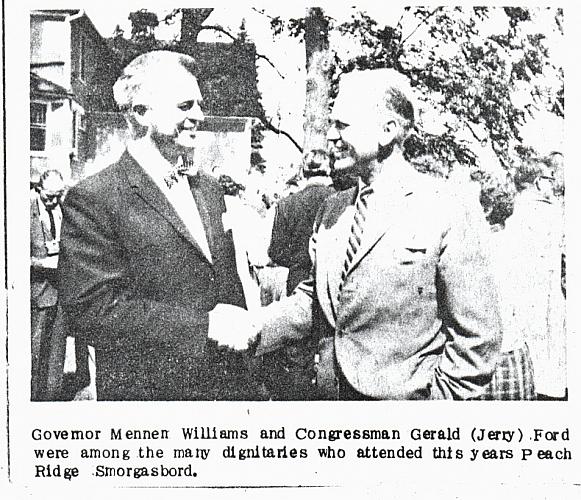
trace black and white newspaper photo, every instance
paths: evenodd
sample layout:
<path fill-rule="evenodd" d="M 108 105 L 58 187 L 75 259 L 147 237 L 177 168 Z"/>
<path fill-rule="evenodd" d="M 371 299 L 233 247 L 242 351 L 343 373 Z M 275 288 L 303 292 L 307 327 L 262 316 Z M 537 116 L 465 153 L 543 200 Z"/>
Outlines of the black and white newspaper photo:
<path fill-rule="evenodd" d="M 578 335 L 578 192 L 579 67 L 581 9 L 573 3 L 416 4 L 377 2 L 267 3 L 139 1 L 116 2 L 3 0 L 3 155 L 4 289 L 0 386 L 4 430 L 0 436 L 0 487 L 3 498 L 263 498 L 450 498 L 581 499 L 580 346 Z"/>

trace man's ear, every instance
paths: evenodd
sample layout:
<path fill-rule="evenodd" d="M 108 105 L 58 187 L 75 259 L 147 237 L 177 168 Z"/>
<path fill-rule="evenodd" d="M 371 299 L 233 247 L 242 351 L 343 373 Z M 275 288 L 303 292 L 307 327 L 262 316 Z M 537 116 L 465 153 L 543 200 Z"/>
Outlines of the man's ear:
<path fill-rule="evenodd" d="M 380 138 L 380 145 L 387 146 L 393 142 L 400 132 L 400 125 L 396 120 L 392 119 L 387 122 L 383 128 L 382 134 Z"/>
<path fill-rule="evenodd" d="M 149 109 L 143 105 L 137 105 L 132 108 L 131 113 L 137 123 L 141 126 L 145 127 L 149 127 L 149 118 L 148 113 Z"/>

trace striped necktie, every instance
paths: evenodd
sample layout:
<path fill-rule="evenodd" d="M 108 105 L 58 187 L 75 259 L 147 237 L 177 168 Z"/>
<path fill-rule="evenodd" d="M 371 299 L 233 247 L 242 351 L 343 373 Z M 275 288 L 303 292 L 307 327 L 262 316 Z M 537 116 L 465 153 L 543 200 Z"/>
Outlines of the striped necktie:
<path fill-rule="evenodd" d="M 366 219 L 368 207 L 368 198 L 373 192 L 373 188 L 369 186 L 365 186 L 360 189 L 355 205 L 355 212 L 347 247 L 346 255 L 342 269 L 341 278 L 341 283 L 339 291 L 341 291 L 348 272 L 353 262 L 355 256 L 360 247 L 363 235 L 364 225 Z"/>

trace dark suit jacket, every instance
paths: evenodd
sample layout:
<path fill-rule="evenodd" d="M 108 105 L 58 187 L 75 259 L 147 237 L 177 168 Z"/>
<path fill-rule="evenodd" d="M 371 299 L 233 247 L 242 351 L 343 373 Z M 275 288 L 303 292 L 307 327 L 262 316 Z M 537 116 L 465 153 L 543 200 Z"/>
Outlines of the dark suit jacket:
<path fill-rule="evenodd" d="M 55 307 L 57 303 L 56 270 L 50 269 L 44 269 L 40 266 L 35 265 L 35 259 L 43 259 L 47 257 L 47 250 L 45 244 L 48 240 L 52 240 L 50 232 L 50 227 L 46 227 L 42 220 L 40 215 L 41 211 L 44 207 L 40 207 L 42 203 L 35 191 L 30 198 L 30 244 L 31 266 L 31 305 L 38 308 Z"/>
<path fill-rule="evenodd" d="M 225 233 L 221 217 L 225 209 L 222 191 L 218 183 L 205 173 L 189 180 L 209 242 L 213 263 L 209 262 L 165 196 L 129 153 L 125 152 L 118 162 L 99 173 L 86 179 L 70 190 L 65 200 L 59 268 L 59 293 L 69 319 L 80 333 L 88 338 L 96 348 L 98 398 L 106 400 L 196 399 L 208 394 L 207 386 L 205 350 L 207 342 L 208 312 L 221 302 L 245 307 L 242 288 L 236 271 L 234 249 L 231 233 Z"/>
<path fill-rule="evenodd" d="M 333 331 L 337 361 L 345 377 L 356 390 L 370 397 L 382 399 L 422 399 L 429 398 L 466 399 L 479 395 L 490 380 L 498 357 L 500 342 L 500 323 L 496 290 L 489 265 L 484 217 L 477 205 L 461 198 L 442 181 L 417 172 L 408 165 L 390 173 L 389 190 L 378 201 L 383 218 L 378 226 L 363 233 L 363 241 L 349 269 L 341 290 L 341 273 L 354 212 L 355 187 L 327 199 L 320 211 L 311 245 L 314 272 L 310 280 L 299 285 L 293 295 L 271 306 L 272 313 L 263 330 L 257 355 L 281 346 L 285 338 L 300 338 L 310 334 L 315 297 Z"/>
<path fill-rule="evenodd" d="M 289 272 L 287 280 L 287 295 L 289 295 L 300 282 L 308 278 L 311 265 L 309 253 L 309 241 L 311 236 L 316 215 L 323 201 L 336 191 L 331 187 L 321 184 L 310 184 L 300 191 L 289 196 L 277 204 L 268 254 L 274 264 L 289 268 Z"/>

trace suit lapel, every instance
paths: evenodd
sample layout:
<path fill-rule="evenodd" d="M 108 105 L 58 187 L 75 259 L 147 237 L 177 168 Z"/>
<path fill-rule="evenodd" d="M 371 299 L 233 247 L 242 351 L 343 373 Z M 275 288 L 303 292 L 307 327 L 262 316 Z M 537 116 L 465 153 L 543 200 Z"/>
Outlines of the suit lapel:
<path fill-rule="evenodd" d="M 319 231 L 320 239 L 317 243 L 317 267 L 321 266 L 320 276 L 326 277 L 327 291 L 332 307 L 338 295 L 341 282 L 341 272 L 345 259 L 348 240 L 354 215 L 354 203 L 357 192 L 356 188 L 338 194 L 338 198 L 330 212 L 321 225 L 327 228 Z"/>
<path fill-rule="evenodd" d="M 46 209 L 43 204 L 42 200 L 38 196 L 35 201 L 36 209 L 36 214 L 38 219 L 44 242 L 52 240 L 52 236 L 50 228 L 50 224 L 48 220 L 48 214 Z"/>
<path fill-rule="evenodd" d="M 392 228 L 399 218 L 405 215 L 406 211 L 406 199 L 413 194 L 413 188 L 411 179 L 415 171 L 410 172 L 411 166 L 401 171 L 401 175 L 396 175 L 384 191 L 377 193 L 378 198 L 374 201 L 375 205 L 374 211 L 368 215 L 371 218 L 369 226 L 365 228 L 360 248 L 357 252 L 347 272 L 347 275 L 353 271 L 361 261 Z"/>
<path fill-rule="evenodd" d="M 216 255 L 216 247 L 219 242 L 219 233 L 223 233 L 222 225 L 223 201 L 210 186 L 208 178 L 204 174 L 200 173 L 195 177 L 189 177 L 190 188 L 198 209 L 207 239 L 211 255 Z"/>
<path fill-rule="evenodd" d="M 126 151 L 120 161 L 124 163 L 125 167 L 124 171 L 127 177 L 128 181 L 135 193 L 153 208 L 157 212 L 183 237 L 194 246 L 201 256 L 207 260 L 201 248 L 188 230 L 184 223 L 168 200 L 155 183 L 138 164 L 132 156 Z"/>

